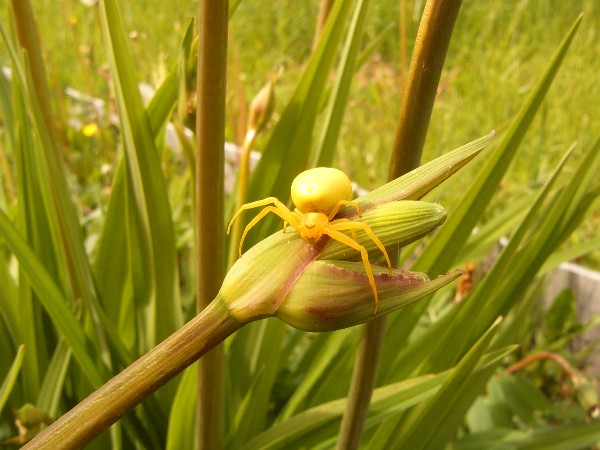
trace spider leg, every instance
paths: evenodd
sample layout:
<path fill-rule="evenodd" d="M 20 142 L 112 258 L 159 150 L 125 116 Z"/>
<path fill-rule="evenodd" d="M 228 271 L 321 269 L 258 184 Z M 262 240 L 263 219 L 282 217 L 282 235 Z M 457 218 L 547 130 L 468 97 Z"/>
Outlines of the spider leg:
<path fill-rule="evenodd" d="M 330 224 L 333 223 L 335 224 L 343 222 L 351 222 L 350 220 L 345 218 L 340 218 L 342 219 L 336 219 L 335 222 L 330 222 Z M 357 240 L 356 236 L 356 232 L 354 228 L 350 228 L 350 230 L 352 237 L 355 241 Z M 334 229 L 340 229 L 342 228 L 334 227 Z"/>
<path fill-rule="evenodd" d="M 390 276 L 392 274 L 392 268 L 390 259 L 385 248 L 379 239 L 372 230 L 370 226 L 364 223 L 359 222 L 345 221 L 347 220 L 339 221 L 337 220 L 330 223 L 330 228 L 337 230 L 346 230 L 361 229 L 365 231 L 365 232 L 377 246 L 384 256 L 386 260 L 388 267 Z"/>
<path fill-rule="evenodd" d="M 270 204 L 274 204 L 281 203 L 276 197 L 267 197 L 267 198 L 249 203 L 242 205 L 234 215 L 231 220 L 228 226 L 227 231 L 228 236 L 232 225 L 239 216 L 243 211 L 262 206 L 266 206 Z"/>
<path fill-rule="evenodd" d="M 344 206 L 349 205 L 354 207 L 356 210 L 358 215 L 360 216 L 361 214 L 360 208 L 358 202 L 354 201 L 346 200 L 340 200 L 334 207 L 328 216 L 329 221 L 331 221 L 339 211 L 343 205 Z"/>
<path fill-rule="evenodd" d="M 293 211 L 294 212 L 290 211 L 292 215 L 296 218 L 296 225 L 290 224 L 292 226 L 298 231 L 300 232 L 300 230 L 299 225 L 302 220 L 302 212 L 301 214 L 297 208 Z M 289 221 L 284 219 L 283 229 L 283 233 L 285 233 Z"/>
<path fill-rule="evenodd" d="M 376 315 L 378 310 L 379 302 L 377 290 L 371 266 L 368 258 L 368 254 L 364 246 L 360 245 L 360 244 L 341 232 L 326 226 L 323 233 L 338 241 L 345 244 L 361 253 L 362 260 L 371 286 L 374 294 L 375 302 L 375 306 L 374 315 Z"/>
<path fill-rule="evenodd" d="M 242 253 L 242 249 L 243 243 L 247 234 L 249 230 L 253 227 L 263 218 L 270 212 L 275 214 L 298 230 L 299 224 L 297 220 L 289 209 L 278 200 L 276 199 L 275 206 L 267 206 L 252 219 L 245 228 L 240 240 L 239 249 L 239 254 L 241 258 Z"/>

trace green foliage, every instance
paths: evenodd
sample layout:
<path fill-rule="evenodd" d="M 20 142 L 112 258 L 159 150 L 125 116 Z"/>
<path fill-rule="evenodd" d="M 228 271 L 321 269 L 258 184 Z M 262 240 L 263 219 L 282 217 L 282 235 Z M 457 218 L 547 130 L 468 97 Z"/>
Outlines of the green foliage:
<path fill-rule="evenodd" d="M 490 2 L 463 6 L 432 118 L 426 157 L 450 151 L 452 142 L 470 141 L 498 126 L 498 145 L 482 154 L 477 173 L 464 171 L 429 198 L 448 206 L 449 220 L 423 248 L 415 245 L 402 250 L 402 261 L 434 276 L 471 261 L 480 267 L 502 235 L 511 238 L 484 277 L 455 304 L 451 288 L 389 316 L 377 382 L 366 419 L 361 445 L 374 448 L 579 448 L 600 442 L 600 426 L 561 381 L 561 371 L 542 363 L 516 374 L 505 366 L 542 351 L 561 353 L 575 366 L 578 356 L 568 354 L 567 342 L 585 328 L 574 319 L 574 299 L 566 293 L 557 298 L 547 312 L 540 312 L 536 300 L 544 274 L 566 259 L 599 250 L 599 236 L 565 250 L 562 246 L 581 225 L 599 193 L 600 140 L 589 121 L 563 121 L 588 77 L 561 79 L 559 69 L 570 60 L 584 68 L 592 33 L 568 6 L 559 21 L 548 6 L 516 2 L 513 9 Z M 119 117 L 109 126 L 103 110 L 94 118 L 101 128 L 95 136 L 83 136 L 80 125 L 92 116 L 34 78 L 40 45 L 25 48 L 7 17 L 1 29 L 12 76 L 0 75 L 0 355 L 0 441 L 27 438 L 50 418 L 56 419 L 191 318 L 195 292 L 193 246 L 193 154 L 181 155 L 165 145 L 166 127 L 188 108 L 189 73 L 195 65 L 190 29 L 160 30 L 158 17 L 150 18 L 158 36 L 182 42 L 178 57 L 174 42 L 169 71 L 163 61 L 152 61 L 165 77 L 146 106 L 138 90 L 138 81 L 151 79 L 139 42 L 128 40 L 128 24 L 140 15 L 136 5 L 122 12 L 116 0 L 102 0 L 98 8 L 72 11 L 89 24 L 84 33 L 104 40 L 98 55 L 109 63 L 110 89 L 92 76 L 88 92 L 110 94 Z M 368 187 L 383 184 L 395 123 L 375 110 L 380 109 L 393 118 L 399 90 L 384 76 L 393 64 L 367 64 L 361 46 L 390 62 L 400 50 L 386 29 L 392 7 L 385 2 L 336 2 L 319 43 L 310 51 L 311 33 L 286 30 L 293 22 L 312 25 L 313 4 L 300 7 L 299 18 L 249 2 L 230 1 L 230 21 L 238 48 L 245 28 L 275 28 L 276 44 L 268 47 L 261 35 L 242 52 L 258 65 L 257 74 L 247 85 L 258 88 L 277 59 L 288 58 L 271 129 L 256 142 L 263 155 L 250 181 L 248 200 L 274 196 L 287 203 L 292 177 L 311 164 L 339 164 Z M 306 333 L 288 327 L 275 318 L 247 325 L 226 341 L 224 385 L 226 448 L 333 448 L 345 407 L 359 334 L 355 328 L 323 333 Z M 194 448 L 197 378 L 194 365 L 93 442 L 90 447 Z M 552 42 L 552 49 L 532 56 L 521 40 L 549 30 L 566 37 Z M 78 51 L 70 60 L 55 60 L 50 78 L 63 90 Z M 474 156 L 457 163 L 445 155 L 437 163 L 449 164 L 444 176 L 435 175 L 435 185 L 446 180 Z M 255 244 L 281 224 L 267 221 L 248 236 Z M 458 77 L 461 59 L 474 66 L 479 57 L 477 76 Z M 584 131 L 579 149 L 564 152 L 579 127 Z M 510 180 L 530 182 L 498 192 L 498 186 L 507 173 Z M 415 183 L 429 184 L 429 165 L 414 173 Z M 495 100 L 504 77 L 513 97 Z M 509 24 L 509 33 L 501 40 L 494 40 L 494 28 Z M 15 13 L 15 22 L 34 28 L 31 17 Z M 97 66 L 84 63 L 81 70 L 89 76 Z M 550 136 L 543 124 L 551 121 L 557 136 Z M 537 62 L 522 73 L 523 59 Z M 227 218 L 233 213 L 233 198 L 228 198 Z M 368 194 L 363 200 L 377 199 L 382 191 Z M 82 168 L 103 163 L 108 170 Z M 485 100 L 497 103 L 489 115 Z M 592 16 L 598 5 L 585 1 Z M 229 133 L 239 125 L 231 119 Z"/>

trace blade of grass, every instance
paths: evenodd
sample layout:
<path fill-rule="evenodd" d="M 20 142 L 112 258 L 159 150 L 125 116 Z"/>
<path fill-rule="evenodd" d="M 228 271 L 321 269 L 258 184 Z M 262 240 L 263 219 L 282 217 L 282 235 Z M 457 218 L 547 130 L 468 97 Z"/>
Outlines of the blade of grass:
<path fill-rule="evenodd" d="M 127 171 L 132 188 L 129 192 L 135 214 L 127 218 L 134 220 L 132 230 L 139 231 L 142 246 L 138 249 L 129 248 L 133 256 L 140 251 L 148 258 L 140 261 L 130 261 L 131 264 L 140 264 L 144 271 L 132 273 L 134 290 L 139 301 L 146 298 L 146 317 L 141 319 L 148 324 L 139 332 L 146 336 L 145 346 L 149 347 L 165 337 L 180 325 L 182 321 L 177 300 L 175 246 L 174 233 L 167 193 L 153 136 L 139 92 L 134 68 L 127 45 L 121 17 L 116 2 L 112 0 L 101 1 L 101 13 L 102 25 L 115 87 L 127 159 Z"/>
<path fill-rule="evenodd" d="M 284 444 L 288 446 L 299 445 L 308 445 L 308 441 L 314 434 L 319 433 L 319 441 L 323 435 L 333 437 L 342 414 L 345 409 L 346 398 L 325 403 L 302 412 L 281 423 L 276 425 L 257 435 L 244 446 L 244 450 L 279 448 Z M 373 394 L 372 405 L 373 414 L 380 414 L 387 409 L 391 409 L 397 412 L 405 409 L 433 395 L 447 378 L 449 373 L 443 373 L 434 376 L 430 375 L 408 380 L 395 384 L 376 389 Z"/>
<path fill-rule="evenodd" d="M 44 307 L 51 318 L 58 331 L 69 344 L 75 357 L 93 386 L 99 386 L 107 376 L 106 371 L 102 370 L 105 366 L 97 364 L 97 358 L 92 357 L 98 352 L 90 349 L 90 344 L 81 325 L 70 308 L 66 299 L 35 255 L 3 211 L 0 211 L 0 232 L 5 238 L 8 245 L 26 274 Z"/>
<path fill-rule="evenodd" d="M 25 345 L 20 345 L 18 349 L 12 364 L 5 377 L 0 388 L 0 411 L 2 411 L 15 385 L 24 357 L 25 349 Z"/>
<path fill-rule="evenodd" d="M 16 50 L 1 27 L 0 30 L 11 57 L 15 69 L 13 75 L 17 75 L 26 95 L 26 102 L 29 109 L 43 149 L 44 180 L 47 184 L 44 197 L 46 209 L 51 216 L 48 221 L 56 234 L 56 247 L 61 249 L 61 257 L 56 259 L 61 263 L 61 268 L 67 277 L 71 300 L 82 299 L 89 312 L 99 346 L 102 360 L 110 367 L 110 360 L 103 330 L 99 322 L 96 311 L 96 292 L 82 238 L 81 231 L 75 209 L 71 199 L 52 116 L 50 100 L 35 22 L 29 1 L 12 2 L 13 10 L 21 44 L 24 48 L 27 56 L 25 66 L 21 64 Z"/>
<path fill-rule="evenodd" d="M 248 355 L 252 361 L 255 368 L 251 385 L 237 410 L 237 415 L 228 433 L 227 448 L 239 448 L 252 437 L 264 429 L 269 417 L 269 406 L 272 401 L 271 394 L 273 386 L 281 369 L 281 359 L 285 356 L 280 353 L 281 343 L 285 337 L 286 329 L 277 321 L 267 321 L 260 322 L 263 335 L 268 335 L 270 340 L 263 340 L 263 344 L 259 347 L 255 347 L 252 354 Z"/>
<path fill-rule="evenodd" d="M 67 374 L 67 370 L 71 361 L 72 352 L 68 344 L 64 339 L 60 339 L 56 347 L 44 376 L 43 382 L 41 387 L 36 406 L 46 413 L 51 417 L 55 417 L 58 411 L 61 399 L 62 391 L 59 387 L 63 387 Z"/>
<path fill-rule="evenodd" d="M 345 347 L 344 345 L 353 331 L 351 328 L 333 333 L 327 341 L 312 358 L 316 362 L 309 366 L 307 373 L 303 376 L 302 380 L 295 390 L 291 397 L 287 402 L 280 415 L 277 421 L 283 421 L 287 420 L 295 414 L 299 410 L 301 405 L 306 403 L 310 399 L 315 401 L 313 393 L 311 396 L 311 390 L 318 384 L 322 383 L 325 372 L 330 370 L 336 359 L 340 357 L 340 349 Z"/>
<path fill-rule="evenodd" d="M 561 64 L 577 29 L 581 21 L 580 16 L 569 31 L 530 95 L 511 124 L 501 143 L 490 155 L 474 181 L 454 211 L 449 211 L 449 218 L 439 232 L 432 239 L 413 267 L 414 270 L 435 273 L 449 267 L 459 253 L 475 224 L 487 206 L 502 176 L 506 171 L 535 115 Z M 390 327 L 398 331 L 396 338 L 406 341 L 429 304 L 425 301 L 404 309 L 402 315 L 393 316 Z"/>
<path fill-rule="evenodd" d="M 498 275 L 490 273 L 489 281 L 494 287 L 488 287 L 482 282 L 473 293 L 471 305 L 477 304 L 478 308 L 470 307 L 469 316 L 474 326 L 469 329 L 469 333 L 463 341 L 463 350 L 481 331 L 481 327 L 490 322 L 490 315 L 497 314 L 506 315 L 522 295 L 544 262 L 567 236 L 564 232 L 564 227 L 573 228 L 571 221 L 579 221 L 581 217 L 574 217 L 575 210 L 571 203 L 576 194 L 586 188 L 580 181 L 590 181 L 589 173 L 597 174 L 600 164 L 600 138 L 582 161 L 574 175 L 569 177 L 570 183 L 559 192 L 539 214 L 544 219 L 535 225 L 535 234 L 527 237 L 527 244 L 517 250 L 519 240 L 529 228 L 533 228 L 533 221 L 525 219 L 523 226 L 526 229 L 512 237 L 516 244 L 511 241 L 503 253 L 507 252 L 506 263 L 498 266 Z M 484 308 L 480 307 L 484 303 L 489 305 Z"/>
<path fill-rule="evenodd" d="M 198 370 L 195 364 L 185 370 L 177 391 L 170 413 L 166 447 L 167 450 L 175 450 L 195 448 L 196 421 L 197 377 Z"/>
<path fill-rule="evenodd" d="M 357 2 L 349 26 L 337 70 L 337 77 L 330 94 L 328 104 L 321 122 L 321 133 L 310 156 L 309 167 L 327 167 L 331 165 L 340 131 L 345 109 L 348 103 L 350 88 L 355 69 L 361 43 L 369 5 L 369 1 L 363 0 Z"/>
<path fill-rule="evenodd" d="M 306 166 L 311 146 L 313 132 L 328 79 L 352 9 L 352 2 L 335 2 L 320 40 L 307 65 L 301 80 L 281 116 L 270 137 L 252 177 L 247 198 L 251 201 L 271 196 L 277 197 L 285 203 L 289 199 L 291 182 L 296 175 Z M 247 237 L 253 244 L 274 230 L 276 223 L 267 220 L 256 227 L 260 229 Z"/>
<path fill-rule="evenodd" d="M 402 424 L 402 428 L 397 432 L 391 448 L 409 448 L 413 449 L 428 448 L 443 448 L 452 437 L 455 428 L 462 420 L 462 415 L 456 412 L 464 407 L 464 396 L 468 393 L 478 395 L 480 391 L 476 385 L 471 379 L 473 372 L 489 346 L 498 328 L 498 320 L 478 341 L 469 351 L 452 372 L 450 376 L 434 397 L 423 403 L 413 410 Z M 493 373 L 493 367 L 483 371 L 484 379 Z"/>
<path fill-rule="evenodd" d="M 440 233 L 436 235 L 428 245 L 427 251 L 420 257 L 418 262 L 415 266 L 415 270 L 436 273 L 443 273 L 449 268 L 453 261 L 453 255 L 457 254 L 464 244 L 477 220 L 481 217 L 496 189 L 498 184 L 508 168 L 524 136 L 541 105 L 544 98 L 568 50 L 582 19 L 580 15 L 569 31 L 540 79 L 508 129 L 501 143 L 490 156 L 460 203 L 452 213 Z"/>

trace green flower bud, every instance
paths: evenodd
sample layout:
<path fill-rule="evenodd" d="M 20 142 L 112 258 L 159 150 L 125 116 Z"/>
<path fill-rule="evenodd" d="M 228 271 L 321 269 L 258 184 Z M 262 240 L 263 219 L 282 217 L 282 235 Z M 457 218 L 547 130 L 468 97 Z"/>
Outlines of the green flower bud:
<path fill-rule="evenodd" d="M 373 319 L 375 307 L 374 290 L 379 296 L 378 315 L 386 314 L 427 295 L 460 276 L 463 272 L 455 271 L 431 281 L 424 275 L 398 270 L 391 270 L 374 262 L 382 257 L 382 251 L 362 227 L 343 232 L 367 251 L 369 264 L 373 273 L 372 283 L 358 251 L 347 244 L 323 235 L 315 242 L 306 242 L 295 229 L 288 227 L 287 231 L 275 233 L 254 246 L 235 263 L 225 278 L 219 296 L 227 307 L 232 318 L 241 324 L 276 315 L 289 324 L 304 330 L 323 331 L 347 327 Z M 335 217 L 367 224 L 386 250 L 404 246 L 426 235 L 445 221 L 446 213 L 440 205 L 417 201 L 461 168 L 494 139 L 495 132 L 440 157 L 358 199 L 340 211 Z M 251 207 L 265 206 L 273 201 L 269 197 L 266 202 Z M 359 214 L 355 202 L 361 207 Z"/>
<path fill-rule="evenodd" d="M 274 78 L 266 83 L 261 89 L 252 101 L 250 105 L 247 129 L 257 134 L 262 131 L 270 118 L 271 115 L 274 108 L 275 101 Z"/>
<path fill-rule="evenodd" d="M 224 281 L 220 293 L 234 318 L 243 323 L 269 316 L 277 315 L 289 324 L 298 328 L 322 331 L 347 327 L 373 318 L 374 302 L 373 292 L 362 264 L 358 252 L 326 236 L 315 244 L 306 243 L 296 231 L 289 230 L 275 233 L 246 252 L 232 267 Z M 353 220 L 368 224 L 387 249 L 406 244 L 422 237 L 445 221 L 446 213 L 440 205 L 416 201 L 395 201 L 372 208 Z M 380 303 L 379 314 L 386 314 L 430 293 L 459 276 L 461 272 L 455 272 L 430 282 L 425 275 L 396 270 L 390 276 L 387 267 L 372 263 Z M 381 256 L 381 252 L 365 233 L 356 231 L 356 241 L 367 249 L 370 258 Z"/>
<path fill-rule="evenodd" d="M 306 331 L 329 331 L 356 325 L 401 308 L 437 290 L 462 275 L 463 271 L 457 270 L 430 281 L 425 275 L 401 270 L 393 270 L 391 277 L 385 267 L 373 267 L 380 302 L 378 313 L 373 316 L 373 294 L 362 263 L 339 261 L 315 261 L 298 279 L 279 307 L 276 315 L 283 321 L 296 328 Z"/>

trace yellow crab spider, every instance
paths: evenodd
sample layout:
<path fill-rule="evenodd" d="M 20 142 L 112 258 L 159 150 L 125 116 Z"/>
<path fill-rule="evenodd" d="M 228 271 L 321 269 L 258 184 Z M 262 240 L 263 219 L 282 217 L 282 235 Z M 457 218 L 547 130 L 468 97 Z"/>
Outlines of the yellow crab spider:
<path fill-rule="evenodd" d="M 391 262 L 384 246 L 367 223 L 353 222 L 347 219 L 333 219 L 342 207 L 348 205 L 354 207 L 360 216 L 360 209 L 357 202 L 348 200 L 352 192 L 351 183 L 347 175 L 338 169 L 319 167 L 302 172 L 293 181 L 291 187 L 291 196 L 296 209 L 292 212 L 274 196 L 242 205 L 231 220 L 227 230 L 228 235 L 234 222 L 243 211 L 259 207 L 264 207 L 248 224 L 245 228 L 239 243 L 239 253 L 241 257 L 243 243 L 248 231 L 270 212 L 275 214 L 284 220 L 284 233 L 287 223 L 296 229 L 304 240 L 312 244 L 316 243 L 322 236 L 326 235 L 360 252 L 369 282 L 373 290 L 375 301 L 375 315 L 377 312 L 379 303 L 376 285 L 366 249 L 355 240 L 355 230 L 362 229 L 384 254 L 391 275 Z M 342 233 L 349 230 L 354 238 Z"/>

